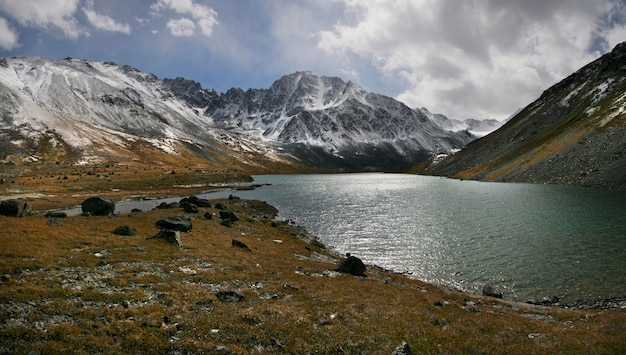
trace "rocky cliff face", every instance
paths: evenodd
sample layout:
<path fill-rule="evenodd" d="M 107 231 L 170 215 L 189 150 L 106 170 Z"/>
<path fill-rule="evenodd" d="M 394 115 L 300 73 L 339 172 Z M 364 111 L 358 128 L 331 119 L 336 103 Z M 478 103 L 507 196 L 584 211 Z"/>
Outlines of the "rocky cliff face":
<path fill-rule="evenodd" d="M 108 158 L 133 155 L 138 141 L 173 154 L 184 148 L 214 161 L 236 154 L 249 165 L 261 164 L 256 158 L 261 157 L 268 169 L 277 160 L 315 167 L 354 170 L 393 170 L 427 159 L 430 155 L 463 146 L 476 137 L 465 131 L 453 132 L 439 124 L 427 110 L 413 110 L 391 98 L 368 92 L 354 84 L 337 78 L 320 77 L 308 72 L 298 72 L 279 79 L 269 89 L 252 89 L 245 91 L 235 88 L 224 93 L 202 88 L 199 83 L 181 78 L 163 80 L 128 66 L 72 59 L 54 60 L 30 57 L 0 59 L 0 134 L 3 138 L 0 144 L 0 160 L 43 160 L 41 152 L 51 146 L 67 160 L 92 161 L 104 156 Z"/>
<path fill-rule="evenodd" d="M 426 173 L 460 178 L 497 181 L 509 181 L 566 184 L 626 189 L 626 43 L 621 43 L 611 52 L 596 60 L 547 90 L 537 100 L 526 107 L 500 129 L 472 143 L 458 153 L 428 167 Z"/>

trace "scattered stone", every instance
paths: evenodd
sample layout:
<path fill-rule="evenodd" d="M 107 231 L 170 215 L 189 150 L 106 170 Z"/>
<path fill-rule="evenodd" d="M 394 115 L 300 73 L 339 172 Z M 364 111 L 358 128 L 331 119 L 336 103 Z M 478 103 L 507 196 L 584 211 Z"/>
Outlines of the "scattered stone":
<path fill-rule="evenodd" d="M 32 208 L 30 204 L 22 202 L 15 200 L 8 200 L 0 202 L 0 215 L 14 217 L 22 217 L 30 215 L 32 211 Z"/>
<path fill-rule="evenodd" d="M 285 346 L 285 345 L 280 342 L 281 341 L 276 338 L 272 337 L 270 340 L 270 343 L 271 345 L 279 350 L 283 350 Z"/>
<path fill-rule="evenodd" d="M 178 268 L 178 272 L 179 271 L 187 275 L 188 275 L 192 276 L 197 274 L 197 271 L 186 266 L 182 266 Z"/>
<path fill-rule="evenodd" d="M 65 218 L 67 217 L 67 213 L 59 211 L 49 211 L 44 215 L 45 217 L 54 218 Z"/>
<path fill-rule="evenodd" d="M 213 216 L 212 213 L 208 212 L 204 213 L 203 217 L 208 220 L 211 220 Z"/>
<path fill-rule="evenodd" d="M 56 218 L 51 218 L 47 221 L 47 225 L 52 226 L 58 226 L 62 225 L 61 221 L 60 221 Z"/>
<path fill-rule="evenodd" d="M 235 247 L 243 249 L 250 251 L 252 250 L 244 243 L 236 239 L 233 239 L 231 243 L 232 246 Z"/>
<path fill-rule="evenodd" d="M 227 218 L 225 219 L 223 219 L 220 224 L 227 227 L 231 227 L 233 223 L 231 219 Z"/>
<path fill-rule="evenodd" d="M 124 236 L 133 236 L 137 234 L 137 232 L 134 228 L 127 226 L 119 226 L 113 230 L 112 234 Z"/>
<path fill-rule="evenodd" d="M 179 247 L 183 247 L 182 242 L 179 231 L 166 229 L 162 229 L 154 236 L 150 238 L 152 238 L 163 239 L 170 243 L 178 245 Z"/>
<path fill-rule="evenodd" d="M 198 213 L 199 211 L 198 206 L 195 204 L 188 202 L 182 202 L 181 204 L 180 202 L 180 207 L 187 213 Z"/>
<path fill-rule="evenodd" d="M 137 208 L 133 208 L 131 211 L 132 213 L 136 213 L 143 212 L 142 210 Z"/>
<path fill-rule="evenodd" d="M 182 205 L 178 202 L 173 202 L 169 203 L 165 202 L 163 202 L 161 203 L 154 208 L 157 209 L 171 209 L 180 208 L 181 206 Z"/>
<path fill-rule="evenodd" d="M 219 215 L 221 219 L 229 219 L 233 222 L 239 221 L 239 219 L 235 214 L 234 212 L 227 210 L 220 210 Z"/>
<path fill-rule="evenodd" d="M 3 274 L 0 279 L 0 282 L 4 283 L 10 281 L 11 277 L 11 275 L 9 274 Z"/>
<path fill-rule="evenodd" d="M 397 347 L 396 347 L 392 353 L 392 355 L 411 355 L 412 353 L 409 345 L 406 341 L 402 341 L 402 343 Z"/>
<path fill-rule="evenodd" d="M 502 299 L 503 297 L 503 293 L 496 290 L 495 289 L 493 285 L 489 284 L 488 284 L 484 286 L 482 290 L 482 294 L 485 296 L 497 298 Z"/>
<path fill-rule="evenodd" d="M 83 214 L 89 213 L 89 215 L 94 216 L 104 216 L 109 215 L 113 213 L 115 209 L 115 204 L 113 200 L 103 197 L 92 197 L 85 200 L 81 205 L 81 207 Z"/>
<path fill-rule="evenodd" d="M 218 201 L 215 205 L 215 208 L 219 210 L 226 210 L 227 208 L 226 206 L 219 202 Z"/>
<path fill-rule="evenodd" d="M 193 204 L 197 206 L 197 207 L 210 208 L 211 204 L 209 200 L 205 199 L 199 198 L 196 196 L 191 196 L 184 198 L 179 202 L 182 204 L 185 202 Z"/>
<path fill-rule="evenodd" d="M 238 293 L 234 291 L 218 291 L 216 295 L 217 299 L 222 302 L 237 302 L 241 301 L 245 298 L 244 295 Z"/>
<path fill-rule="evenodd" d="M 184 232 L 188 232 L 192 230 L 192 223 L 189 217 L 185 216 L 175 216 L 171 217 L 157 221 L 156 226 L 160 229 L 164 229 L 179 231 Z"/>
<path fill-rule="evenodd" d="M 334 271 L 351 274 L 355 276 L 365 276 L 364 274 L 366 270 L 366 266 L 359 258 L 352 256 L 348 252 L 347 258 L 340 261 L 335 268 Z"/>

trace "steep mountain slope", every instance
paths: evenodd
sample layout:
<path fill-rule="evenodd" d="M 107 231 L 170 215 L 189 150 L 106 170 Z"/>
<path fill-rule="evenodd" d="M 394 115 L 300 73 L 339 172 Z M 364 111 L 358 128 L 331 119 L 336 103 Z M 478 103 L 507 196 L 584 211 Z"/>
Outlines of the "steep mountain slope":
<path fill-rule="evenodd" d="M 441 126 L 427 110 L 411 110 L 398 101 L 381 95 L 370 93 L 355 85 L 337 78 L 319 77 L 305 71 L 280 78 L 269 89 L 232 89 L 222 94 L 202 87 L 196 82 L 183 79 L 161 79 L 128 66 L 74 59 L 53 60 L 31 57 L 0 58 L 0 160 L 17 163 L 28 161 L 62 161 L 74 163 L 94 162 L 104 160 L 141 160 L 155 154 L 168 154 L 192 156 L 229 167 L 245 167 L 262 171 L 280 171 L 279 167 L 290 167 L 296 170 L 308 167 L 355 170 L 378 169 L 396 169 L 427 159 L 431 154 L 462 147 L 476 137 L 466 132 L 453 132 Z"/>
<path fill-rule="evenodd" d="M 425 169 L 424 173 L 468 179 L 566 184 L 626 189 L 626 42 L 615 47 L 613 51 L 592 62 L 544 92 L 540 98 L 525 108 L 500 129 L 472 143 L 458 153 L 436 163 Z"/>

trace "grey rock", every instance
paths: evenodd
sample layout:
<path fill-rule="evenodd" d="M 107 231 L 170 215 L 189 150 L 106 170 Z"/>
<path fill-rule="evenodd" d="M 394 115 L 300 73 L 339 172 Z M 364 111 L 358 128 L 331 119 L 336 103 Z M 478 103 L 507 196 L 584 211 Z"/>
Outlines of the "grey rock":
<path fill-rule="evenodd" d="M 179 231 L 172 230 L 166 229 L 162 229 L 154 236 L 151 238 L 163 239 L 170 243 L 175 244 L 180 247 L 182 247 L 183 246 Z"/>
<path fill-rule="evenodd" d="M 225 205 L 219 202 L 218 202 L 215 204 L 215 208 L 219 210 L 225 210 L 228 208 Z"/>
<path fill-rule="evenodd" d="M 404 341 L 397 347 L 396 347 L 392 353 L 392 355 L 411 355 L 412 353 L 409 344 L 405 341 Z"/>

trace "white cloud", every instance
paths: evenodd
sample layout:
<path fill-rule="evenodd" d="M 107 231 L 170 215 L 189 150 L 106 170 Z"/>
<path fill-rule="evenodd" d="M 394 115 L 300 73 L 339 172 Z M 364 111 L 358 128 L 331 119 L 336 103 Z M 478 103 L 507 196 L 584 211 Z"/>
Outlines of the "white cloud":
<path fill-rule="evenodd" d="M 160 13 L 165 10 L 171 10 L 178 14 L 187 15 L 191 16 L 196 22 L 194 23 L 190 18 L 182 18 L 178 20 L 169 20 L 167 26 L 173 35 L 180 36 L 190 36 L 194 33 L 196 26 L 200 28 L 200 32 L 207 37 L 211 36 L 214 26 L 218 25 L 217 17 L 218 15 L 216 11 L 205 5 L 195 3 L 191 0 L 159 0 L 151 5 L 152 12 Z"/>
<path fill-rule="evenodd" d="M 426 0 L 420 2 L 408 0 L 342 0 L 346 9 L 345 18 L 330 30 L 320 32 L 318 47 L 328 53 L 343 53 L 345 58 L 355 55 L 370 60 L 381 75 L 393 75 L 406 81 L 406 87 L 397 98 L 413 107 L 426 106 L 431 110 L 460 118 L 469 117 L 502 118 L 535 99 L 544 90 L 599 55 L 589 51 L 599 18 L 611 7 L 611 2 L 596 0 L 526 2 L 494 0 L 483 1 Z M 614 26 L 609 34 L 606 30 L 604 35 L 611 44 L 624 40 L 624 27 Z"/>
<path fill-rule="evenodd" d="M 15 48 L 19 46 L 18 39 L 18 33 L 13 30 L 9 25 L 6 19 L 0 17 L 0 48 L 6 50 L 10 50 Z"/>
<path fill-rule="evenodd" d="M 76 38 L 82 35 L 88 35 L 88 33 L 81 28 L 74 16 L 80 0 L 4 0 L 0 2 L 0 10 L 13 18 L 22 26 L 40 27 L 45 29 L 56 28 L 60 29 L 64 35 L 70 38 Z"/>
<path fill-rule="evenodd" d="M 195 26 L 194 22 L 192 20 L 185 18 L 180 18 L 182 19 L 168 21 L 167 26 L 170 30 L 172 35 L 177 36 L 192 36 L 194 32 Z"/>
<path fill-rule="evenodd" d="M 82 9 L 87 19 L 95 28 L 106 31 L 115 32 L 119 32 L 127 34 L 130 34 L 131 30 L 130 25 L 116 22 L 114 19 L 108 16 L 100 14 L 94 11 L 93 6 L 93 0 L 88 1 L 86 6 Z"/>

